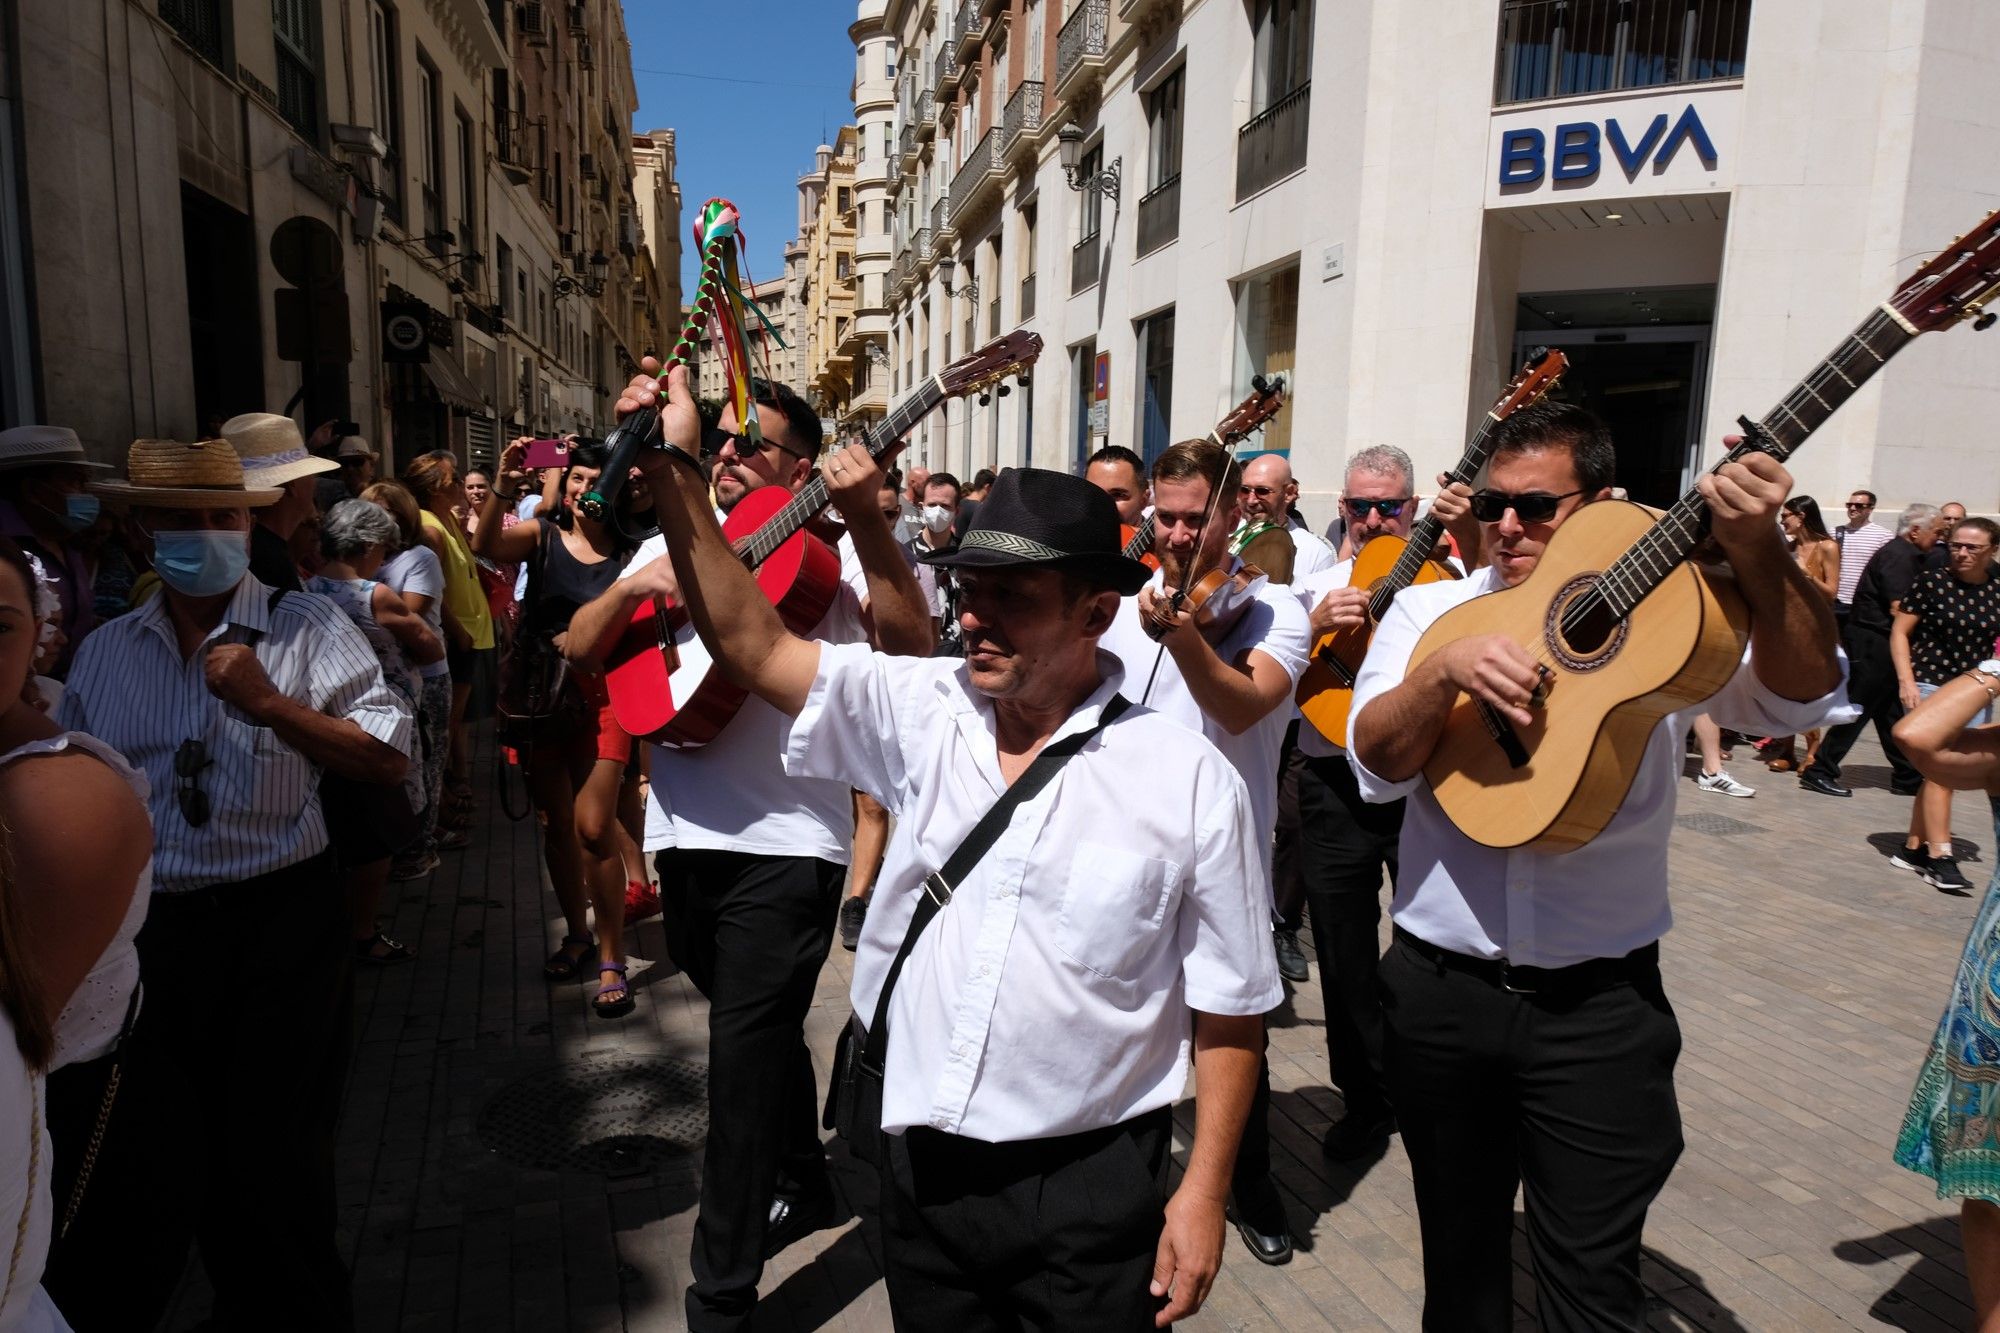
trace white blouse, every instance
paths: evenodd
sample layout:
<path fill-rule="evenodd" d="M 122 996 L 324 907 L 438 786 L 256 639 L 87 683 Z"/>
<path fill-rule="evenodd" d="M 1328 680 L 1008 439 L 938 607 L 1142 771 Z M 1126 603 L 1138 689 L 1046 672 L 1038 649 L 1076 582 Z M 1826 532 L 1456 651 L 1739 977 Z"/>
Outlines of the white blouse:
<path fill-rule="evenodd" d="M 43 1114 L 43 1081 L 27 1067 L 16 1043 L 14 1027 L 5 1011 L 0 1009 L 0 1252 L 5 1272 L 0 1277 L 0 1333 L 70 1333 L 70 1328 L 39 1285 L 50 1241 L 54 1203 L 50 1186 L 53 1158 Z"/>

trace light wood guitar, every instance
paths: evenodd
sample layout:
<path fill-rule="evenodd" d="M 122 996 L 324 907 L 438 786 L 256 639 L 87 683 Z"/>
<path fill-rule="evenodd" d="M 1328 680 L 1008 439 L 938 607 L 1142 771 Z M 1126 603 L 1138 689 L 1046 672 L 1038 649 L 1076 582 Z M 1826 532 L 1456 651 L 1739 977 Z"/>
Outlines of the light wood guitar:
<path fill-rule="evenodd" d="M 1431 558 L 1444 532 L 1444 524 L 1433 512 L 1415 524 L 1407 540 L 1386 534 L 1373 538 L 1356 553 L 1348 586 L 1370 590 L 1366 621 L 1362 625 L 1337 629 L 1317 639 L 1294 696 L 1305 720 L 1330 742 L 1345 748 L 1354 684 L 1375 628 L 1397 594 L 1408 586 L 1459 577 L 1448 564 Z M 1538 347 L 1488 412 L 1449 475 L 1452 482 L 1473 483 L 1490 456 L 1497 427 L 1516 412 L 1542 399 L 1567 371 L 1568 360 L 1562 351 Z"/>
<path fill-rule="evenodd" d="M 1547 669 L 1532 725 L 1520 729 L 1482 702 L 1460 694 L 1424 773 L 1441 808 L 1466 837 L 1490 847 L 1561 851 L 1583 845 L 1600 833 L 1622 805 L 1654 729 L 1664 716 L 1710 697 L 1737 669 L 1749 632 L 1749 616 L 1727 573 L 1689 561 L 1708 534 L 1709 514 L 1699 492 L 1692 489 L 1663 514 L 1624 502 L 1604 501 L 1578 508 L 1556 531 L 1532 574 L 1520 584 L 1456 606 L 1430 626 L 1411 653 L 1412 668 L 1452 642 L 1475 635 L 1505 634 L 1523 645 Z M 1996 319 L 1984 309 L 2000 292 L 2000 212 L 1995 212 L 1902 284 L 1760 421 L 1739 418 L 1746 437 L 1721 462 L 1759 450 L 1785 460 L 1884 364 L 1917 336 L 1970 318 L 1982 330 Z"/>

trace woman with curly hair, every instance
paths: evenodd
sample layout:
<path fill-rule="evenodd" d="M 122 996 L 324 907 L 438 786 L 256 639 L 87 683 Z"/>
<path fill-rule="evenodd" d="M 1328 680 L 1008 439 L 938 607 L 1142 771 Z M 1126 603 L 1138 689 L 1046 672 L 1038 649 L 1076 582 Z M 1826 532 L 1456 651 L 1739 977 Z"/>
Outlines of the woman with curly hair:
<path fill-rule="evenodd" d="M 423 542 L 437 555 L 443 570 L 447 660 L 452 683 L 448 775 L 438 822 L 448 830 L 438 838 L 438 846 L 447 850 L 465 847 L 471 814 L 470 753 L 465 727 L 486 715 L 496 669 L 495 626 L 469 542 L 456 514 L 465 507 L 464 475 L 456 458 L 446 450 L 422 454 L 405 466 L 400 478 L 419 503 Z"/>

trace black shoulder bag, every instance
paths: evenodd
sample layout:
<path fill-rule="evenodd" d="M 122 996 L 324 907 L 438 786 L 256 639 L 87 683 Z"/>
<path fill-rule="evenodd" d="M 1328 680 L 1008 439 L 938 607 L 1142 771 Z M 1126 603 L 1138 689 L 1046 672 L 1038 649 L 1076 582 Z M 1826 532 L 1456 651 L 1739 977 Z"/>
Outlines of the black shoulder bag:
<path fill-rule="evenodd" d="M 871 1022 L 864 1026 L 856 1012 L 838 1040 L 823 1124 L 848 1141 L 851 1155 L 879 1167 L 882 1157 L 882 1116 L 890 999 L 898 979 L 921 934 L 1008 826 L 1017 807 L 1045 787 L 1063 765 L 1131 705 L 1122 695 L 1116 695 L 1104 706 L 1097 725 L 1048 746 L 967 834 L 942 868 L 926 876 L 903 941 L 884 979 Z"/>

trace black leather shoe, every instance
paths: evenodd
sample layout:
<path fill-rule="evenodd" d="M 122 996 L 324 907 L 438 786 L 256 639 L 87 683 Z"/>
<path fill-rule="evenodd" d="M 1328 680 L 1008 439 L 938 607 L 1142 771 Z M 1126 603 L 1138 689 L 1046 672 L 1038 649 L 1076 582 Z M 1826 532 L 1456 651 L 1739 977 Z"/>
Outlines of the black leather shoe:
<path fill-rule="evenodd" d="M 1394 1112 L 1386 1111 L 1361 1113 L 1350 1112 L 1330 1126 L 1323 1139 L 1322 1148 L 1324 1155 L 1335 1160 L 1349 1160 L 1366 1156 L 1382 1148 L 1397 1128 Z"/>
<path fill-rule="evenodd" d="M 1305 983 L 1309 978 L 1308 965 L 1296 932 L 1277 928 L 1273 933 L 1278 970 L 1284 979 L 1296 983 Z"/>
<path fill-rule="evenodd" d="M 771 1205 L 761 1257 L 768 1261 L 797 1241 L 815 1232 L 835 1225 L 838 1220 L 838 1207 L 830 1186 L 796 1199 L 775 1198 Z"/>
<path fill-rule="evenodd" d="M 1292 1258 L 1294 1246 L 1281 1202 L 1273 1199 L 1267 1208 L 1259 1210 L 1260 1214 L 1267 1211 L 1273 1215 L 1267 1219 L 1261 1216 L 1251 1219 L 1233 1205 L 1228 1211 L 1228 1216 L 1235 1226 L 1253 1257 L 1262 1263 L 1275 1266 L 1288 1263 Z"/>
<path fill-rule="evenodd" d="M 1835 797 L 1851 797 L 1853 791 L 1833 781 L 1808 772 L 1800 774 L 1799 783 L 1801 788 L 1824 795 Z"/>

